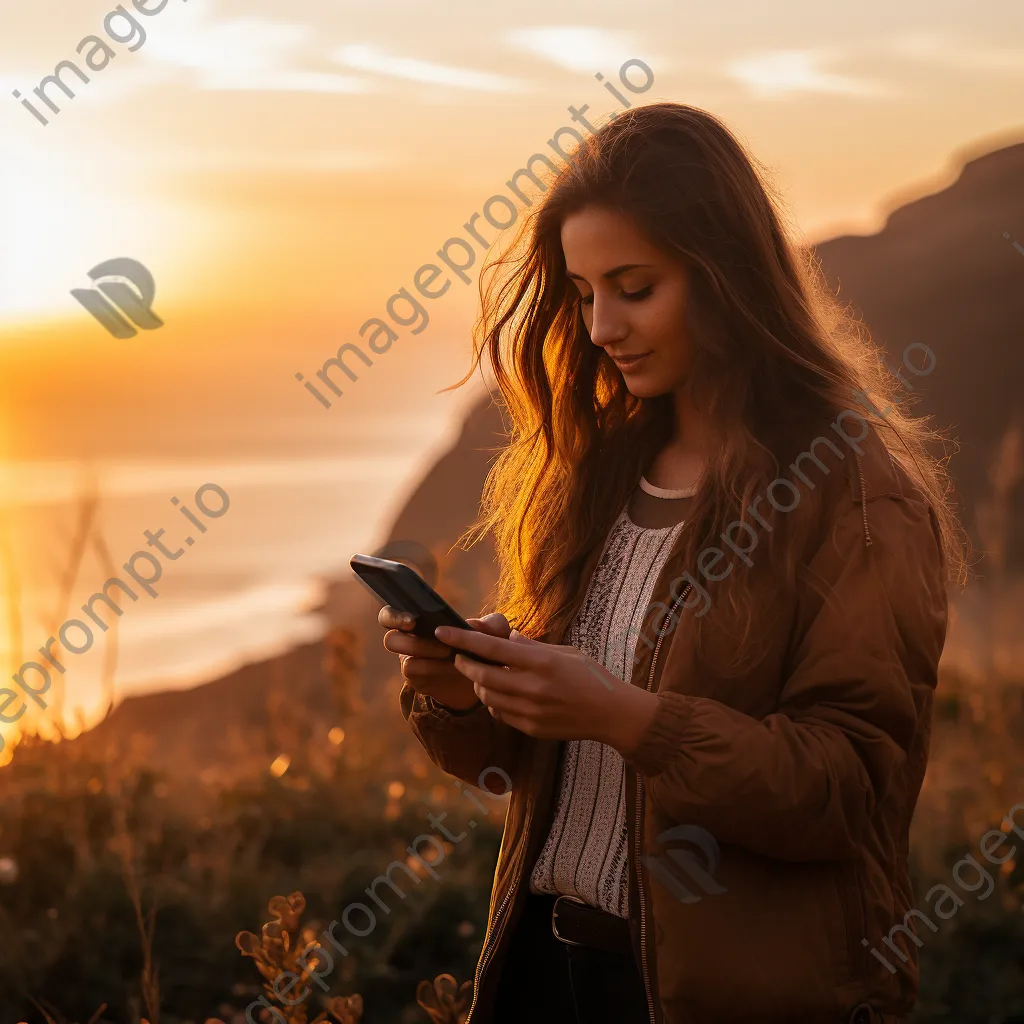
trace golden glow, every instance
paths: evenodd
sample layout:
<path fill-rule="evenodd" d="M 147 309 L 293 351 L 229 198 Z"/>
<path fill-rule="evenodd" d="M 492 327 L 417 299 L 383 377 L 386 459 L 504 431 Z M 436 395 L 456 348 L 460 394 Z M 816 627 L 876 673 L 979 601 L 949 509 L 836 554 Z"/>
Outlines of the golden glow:
<path fill-rule="evenodd" d="M 5 159 L 0 162 L 0 222 L 4 227 L 4 243 L 0 253 L 0 324 L 21 324 L 69 318 L 80 320 L 85 312 L 70 294 L 71 289 L 91 286 L 87 272 L 98 263 L 115 256 L 131 255 L 146 263 L 157 278 L 157 303 L 205 271 L 211 243 L 206 237 L 198 260 L 194 242 L 216 224 L 216 218 L 185 217 L 187 210 L 171 196 L 149 193 L 119 176 L 113 162 L 88 164 L 32 140 L 15 136 L 5 140 Z"/>
<path fill-rule="evenodd" d="M 78 282 L 90 258 L 90 247 L 97 235 L 102 236 L 104 224 L 94 197 L 69 170 L 65 162 L 53 159 L 53 152 L 15 136 L 6 143 L 9 152 L 0 164 L 0 221 L 4 226 L 4 244 L 0 252 L 0 318 L 11 320 L 43 315 L 58 315 L 67 308 L 68 291 L 58 286 L 64 280 Z"/>
<path fill-rule="evenodd" d="M 225 4 L 174 3 L 144 24 L 149 38 L 137 53 L 118 44 L 116 58 L 67 100 L 44 127 L 11 94 L 27 96 L 84 34 L 101 28 L 78 0 L 51 0 L 43 20 L 27 5 L 0 14 L 0 139 L 0 381 L 0 499 L 20 520 L 11 537 L 20 577 L 0 551 L 0 605 L 20 586 L 19 608 L 0 614 L 0 659 L 19 662 L 44 639 L 38 616 L 50 614 L 74 521 L 75 467 L 90 460 L 115 466 L 102 481 L 106 539 L 116 559 L 139 544 L 142 526 L 165 524 L 168 495 L 192 478 L 192 462 L 231 490 L 224 464 L 247 464 L 239 495 L 270 467 L 279 485 L 307 486 L 325 452 L 376 461 L 380 505 L 420 461 L 464 396 L 436 398 L 466 367 L 481 261 L 430 306 L 430 327 L 414 337 L 406 331 L 330 412 L 296 382 L 296 370 L 309 378 L 369 318 L 384 315 L 385 304 L 473 216 L 489 245 L 502 237 L 479 213 L 532 153 L 552 154 L 547 141 L 570 120 L 569 105 L 596 121 L 619 107 L 609 90 L 622 61 L 636 56 L 652 67 L 654 86 L 632 102 L 680 101 L 710 109 L 723 118 L 773 174 L 797 226 L 812 239 L 831 231 L 875 229 L 892 203 L 949 183 L 960 147 L 1009 145 L 1020 122 L 1021 46 L 995 15 L 1017 10 L 998 0 L 986 26 L 968 10 L 936 10 L 925 35 L 901 9 L 825 11 L 810 23 L 800 11 L 736 0 L 733 18 L 664 3 L 641 20 L 610 9 L 544 23 L 527 15 L 512 28 L 501 8 L 465 4 L 459 38 L 424 5 L 398 0 L 391 16 L 353 22 L 342 5 L 316 0 L 268 15 L 232 13 Z M 124 617 L 116 692 L 168 684 L 169 632 L 221 608 L 223 632 L 172 677 L 210 678 L 210 657 L 236 658 L 246 642 L 247 623 L 277 600 L 261 580 L 249 593 L 198 593 L 180 607 L 164 597 L 148 621 L 136 605 Z M 156 279 L 154 310 L 166 326 L 127 340 L 112 339 L 69 293 L 89 286 L 89 269 L 115 257 L 136 258 Z M 205 581 L 213 562 L 279 544 L 283 553 L 306 528 L 275 510 L 248 520 L 244 553 L 237 525 L 189 555 L 188 572 Z M 73 733 L 76 704 L 92 716 L 106 705 L 99 684 L 107 634 L 68 679 L 64 720 Z M 343 526 L 370 536 L 383 512 L 346 506 Z M 20 727 L 54 730 L 34 713 L 5 728 L 0 762 L 8 761 Z M 277 586 L 282 609 L 294 607 L 310 570 Z M 86 597 L 101 568 L 92 560 L 77 584 Z M 386 453 L 371 448 L 383 431 L 395 434 Z M 400 423 L 415 418 L 418 450 Z M 364 453 L 365 425 L 374 415 L 373 441 Z M 345 731 L 335 726 L 328 741 L 340 748 Z"/>

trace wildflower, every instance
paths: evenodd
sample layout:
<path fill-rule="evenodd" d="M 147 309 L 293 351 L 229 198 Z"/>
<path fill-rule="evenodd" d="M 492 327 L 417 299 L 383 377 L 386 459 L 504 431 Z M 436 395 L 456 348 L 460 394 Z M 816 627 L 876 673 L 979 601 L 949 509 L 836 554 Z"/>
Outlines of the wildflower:
<path fill-rule="evenodd" d="M 473 983 L 468 980 L 458 987 L 454 977 L 448 974 L 443 974 L 436 977 L 432 985 L 427 981 L 421 981 L 417 988 L 417 1002 L 429 1015 L 433 1024 L 463 1024 L 469 1011 L 472 1001 Z"/>
<path fill-rule="evenodd" d="M 339 1024 L 358 1024 L 362 1017 L 363 1009 L 363 1001 L 361 995 L 356 994 L 346 997 L 334 997 L 327 1002 L 327 1013 L 334 1018 Z"/>
<path fill-rule="evenodd" d="M 276 993 L 275 982 L 287 975 L 291 982 L 284 991 L 300 991 L 314 975 L 320 963 L 315 954 L 304 955 L 310 943 L 303 943 L 304 934 L 299 922 L 307 904 L 302 893 L 297 891 L 287 896 L 273 896 L 267 905 L 272 920 L 264 925 L 259 936 L 249 931 L 241 931 L 236 936 L 236 946 L 243 954 L 253 959 L 263 979 L 265 995 L 248 1007 L 261 1005 L 272 1014 L 275 1024 L 307 1024 L 306 997 L 290 1004 Z M 319 1024 L 331 1017 L 339 1024 L 358 1024 L 363 1012 L 362 997 L 357 995 L 331 998 L 324 1011 L 308 1024 Z M 281 1008 L 273 1005 L 269 1000 L 279 1004 Z M 313 990 L 309 985 L 306 995 Z"/>

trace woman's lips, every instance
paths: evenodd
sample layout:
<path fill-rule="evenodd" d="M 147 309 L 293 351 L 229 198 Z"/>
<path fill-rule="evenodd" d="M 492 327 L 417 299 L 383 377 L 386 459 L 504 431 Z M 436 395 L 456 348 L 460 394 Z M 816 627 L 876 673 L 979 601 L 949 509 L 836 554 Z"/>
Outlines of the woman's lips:
<path fill-rule="evenodd" d="M 612 357 L 617 367 L 624 373 L 635 371 L 651 353 L 643 353 L 638 355 L 626 356 Z"/>

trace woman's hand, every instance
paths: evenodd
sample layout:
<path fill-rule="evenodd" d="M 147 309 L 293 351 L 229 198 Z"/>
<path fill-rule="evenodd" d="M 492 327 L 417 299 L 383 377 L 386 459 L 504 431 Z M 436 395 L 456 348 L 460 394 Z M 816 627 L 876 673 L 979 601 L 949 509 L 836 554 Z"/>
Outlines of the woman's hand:
<path fill-rule="evenodd" d="M 400 656 L 402 678 L 416 691 L 432 697 L 445 706 L 461 710 L 476 706 L 479 702 L 471 682 L 454 665 L 452 648 L 437 640 L 425 639 L 411 634 L 416 618 L 386 605 L 378 614 L 379 624 L 388 630 L 383 637 L 384 648 Z M 510 625 L 503 615 L 495 613 L 481 618 L 470 618 L 465 621 L 475 629 L 494 637 L 507 638 L 510 632 Z"/>
<path fill-rule="evenodd" d="M 508 639 L 439 626 L 434 634 L 445 643 L 501 663 L 497 666 L 485 665 L 457 653 L 453 666 L 471 682 L 476 694 L 495 718 L 531 736 L 548 739 L 593 739 L 608 744 L 625 756 L 635 748 L 654 715 L 660 701 L 657 696 L 623 681 L 575 647 L 545 644 L 526 638 L 513 629 Z"/>

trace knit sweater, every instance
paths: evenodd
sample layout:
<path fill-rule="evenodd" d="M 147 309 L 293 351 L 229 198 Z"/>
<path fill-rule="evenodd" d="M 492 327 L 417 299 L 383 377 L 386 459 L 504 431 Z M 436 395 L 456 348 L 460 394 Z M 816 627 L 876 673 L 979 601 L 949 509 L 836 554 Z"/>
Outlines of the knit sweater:
<path fill-rule="evenodd" d="M 555 811 L 550 831 L 531 873 L 530 891 L 575 896 L 591 906 L 624 918 L 628 917 L 627 833 L 625 818 L 624 764 L 621 755 L 613 748 L 594 740 L 568 740 L 564 746 Z M 654 584 L 683 524 L 681 516 L 690 499 L 665 499 L 639 493 L 632 502 L 634 516 L 641 521 L 668 522 L 676 525 L 641 526 L 631 518 L 629 505 L 623 509 L 609 533 L 583 602 L 569 630 L 566 642 L 593 658 L 625 682 L 630 678 L 633 652 L 644 627 Z"/>

